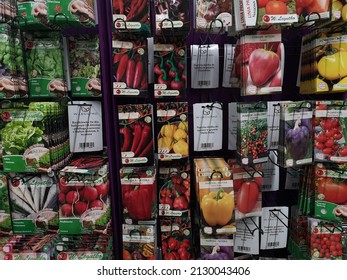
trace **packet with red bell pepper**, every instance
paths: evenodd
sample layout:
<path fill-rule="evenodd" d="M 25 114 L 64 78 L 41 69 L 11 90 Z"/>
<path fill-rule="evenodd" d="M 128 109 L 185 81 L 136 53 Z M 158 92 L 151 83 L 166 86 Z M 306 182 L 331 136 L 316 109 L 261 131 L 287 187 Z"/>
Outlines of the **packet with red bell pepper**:
<path fill-rule="evenodd" d="M 153 225 L 133 225 L 123 224 L 122 235 L 123 244 L 122 259 L 125 260 L 156 260 L 156 242 L 157 244 L 156 235 L 156 227 Z"/>
<path fill-rule="evenodd" d="M 154 1 L 155 9 L 155 17 L 156 35 L 169 33 L 167 35 L 171 33 L 176 32 L 180 34 L 180 35 L 184 34 L 188 34 L 190 29 L 190 21 L 189 8 L 190 1 L 186 0 L 177 1 L 175 0 L 162 0 L 158 1 Z"/>
<path fill-rule="evenodd" d="M 121 143 L 121 149 L 122 165 L 135 165 L 142 164 L 151 165 L 154 161 L 154 147 L 153 124 L 153 109 L 151 104 L 127 104 L 118 106 L 118 114 Z"/>
<path fill-rule="evenodd" d="M 128 224 L 134 224 L 139 222 L 143 223 L 154 224 L 157 213 L 156 203 L 157 201 L 156 196 L 157 190 L 156 169 L 152 165 L 147 167 L 136 168 L 128 167 L 123 167 L 120 171 L 122 195 L 122 201 L 124 222 Z"/>
<path fill-rule="evenodd" d="M 159 216 L 183 216 L 190 215 L 190 198 L 191 190 L 190 191 L 191 182 L 190 177 L 189 162 L 186 170 L 179 170 L 179 168 L 175 168 L 175 170 L 173 170 L 164 166 L 160 166 L 159 171 Z"/>
<path fill-rule="evenodd" d="M 315 165 L 315 207 L 314 216 L 322 219 L 334 221 L 340 221 L 347 218 L 347 183 L 346 164 L 342 165 L 332 164 L 324 164 L 320 163 Z"/>
<path fill-rule="evenodd" d="M 192 240 L 191 217 L 160 217 L 161 246 L 162 250 L 162 259 L 167 260 L 190 260 L 194 259 L 195 254 L 194 250 L 194 246 Z"/>
<path fill-rule="evenodd" d="M 188 143 L 189 138 L 188 133 L 188 102 L 167 102 L 165 103 L 157 103 L 157 127 L 159 133 L 157 139 L 159 159 L 163 161 L 170 160 L 174 160 L 178 159 L 187 158 L 189 154 L 189 147 Z"/>
<path fill-rule="evenodd" d="M 343 254 L 344 246 L 342 242 L 343 241 L 342 234 L 342 229 L 341 224 L 337 223 L 332 223 L 328 221 L 312 218 L 308 218 L 309 236 L 309 252 L 312 260 L 317 260 L 321 259 L 334 260 L 341 260 Z"/>
<path fill-rule="evenodd" d="M 133 96 L 146 97 L 148 93 L 148 45 L 146 37 L 136 36 L 130 34 L 127 38 L 127 40 L 115 37 L 112 42 L 113 56 L 113 66 L 112 70 L 113 76 L 113 94 L 116 96 Z"/>
<path fill-rule="evenodd" d="M 157 39 L 154 45 L 154 98 L 167 97 L 183 98 L 185 96 L 186 86 L 186 44 L 184 38 L 180 37 L 169 37 L 164 41 L 160 38 Z"/>
<path fill-rule="evenodd" d="M 324 162 L 347 163 L 347 126 L 346 128 L 347 120 L 347 104 L 342 100 L 329 100 L 325 101 L 316 101 L 314 124 L 315 137 L 314 140 L 314 160 L 317 162 Z"/>
<path fill-rule="evenodd" d="M 233 185 L 235 193 L 235 200 L 236 204 L 235 213 L 235 219 L 237 220 L 246 218 L 253 217 L 261 216 L 262 212 L 262 194 L 263 174 L 261 170 L 263 166 L 258 165 L 253 168 L 246 167 L 242 167 L 236 164 L 234 165 L 232 170 L 233 176 Z"/>
<path fill-rule="evenodd" d="M 113 29 L 119 32 L 128 32 L 145 33 L 150 33 L 150 1 L 146 0 L 112 0 L 113 22 Z"/>

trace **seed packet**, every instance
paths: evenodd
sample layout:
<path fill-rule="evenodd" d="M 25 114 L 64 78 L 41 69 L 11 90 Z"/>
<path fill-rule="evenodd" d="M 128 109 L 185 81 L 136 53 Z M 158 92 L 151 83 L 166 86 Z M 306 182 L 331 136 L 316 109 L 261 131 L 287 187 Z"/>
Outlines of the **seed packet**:
<path fill-rule="evenodd" d="M 250 165 L 262 163 L 268 161 L 267 140 L 268 131 L 267 108 L 267 104 L 264 102 L 260 102 L 256 103 L 238 103 L 237 106 L 238 119 L 237 126 L 237 160 L 240 165 Z"/>
<path fill-rule="evenodd" d="M 26 33 L 25 42 L 25 48 L 28 74 L 28 78 L 30 97 L 62 97 L 66 95 L 68 90 L 65 78 L 65 71 L 63 59 L 63 51 L 62 38 L 58 33 L 42 34 L 36 33 L 32 34 Z"/>
<path fill-rule="evenodd" d="M 102 95 L 101 78 L 101 74 L 99 46 L 99 41 L 98 37 L 88 36 L 90 37 L 70 37 L 69 42 L 69 60 L 70 64 L 71 86 L 71 93 L 73 97 L 99 97 Z"/>
<path fill-rule="evenodd" d="M 301 165 L 306 165 L 312 163 L 312 104 L 307 101 L 296 101 L 298 102 L 284 103 L 281 104 L 280 129 L 278 152 L 278 162 L 281 166 L 288 167 L 293 167 Z"/>
<path fill-rule="evenodd" d="M 184 39 L 175 37 L 169 41 L 168 38 L 165 43 L 159 40 L 154 44 L 154 94 L 155 98 L 166 97 L 171 97 L 180 98 L 185 96 L 186 86 L 186 48 Z"/>
<path fill-rule="evenodd" d="M 150 1 L 146 0 L 130 1 L 124 1 L 112 0 L 113 22 L 113 29 L 120 31 L 142 33 L 150 33 Z"/>
<path fill-rule="evenodd" d="M 9 173 L 9 188 L 11 209 L 11 214 L 13 225 L 13 232 L 17 234 L 53 233 L 58 231 L 59 224 L 58 205 L 58 197 L 57 178 L 46 175 L 37 175 L 33 176 L 29 174 Z"/>
<path fill-rule="evenodd" d="M 187 158 L 189 154 L 189 150 L 188 119 L 188 102 L 168 102 L 166 103 L 157 103 L 157 124 L 158 132 L 157 140 L 159 159 L 162 161 L 178 159 Z"/>
<path fill-rule="evenodd" d="M 330 100 L 328 101 L 316 101 L 314 124 L 315 137 L 314 140 L 314 160 L 318 162 L 326 162 L 347 163 L 347 147 L 346 143 L 347 135 L 346 121 L 347 117 L 347 105 L 341 100 Z"/>
<path fill-rule="evenodd" d="M 118 105 L 118 113 L 121 141 L 121 149 L 122 165 L 135 165 L 142 164 L 151 165 L 154 161 L 154 145 L 153 122 L 153 109 L 151 104 L 128 104 L 126 105 Z"/>
<path fill-rule="evenodd" d="M 181 35 L 182 34 L 188 34 L 190 27 L 190 19 L 189 8 L 190 1 L 186 0 L 181 1 L 169 0 L 162 1 L 154 1 L 155 9 L 155 18 L 156 34 L 173 34 L 177 33 Z"/>
<path fill-rule="evenodd" d="M 94 0 L 45 0 L 47 7 L 47 16 L 49 21 L 53 24 L 58 26 L 62 28 L 67 27 L 77 27 L 84 26 L 91 27 L 95 25 L 96 18 L 95 14 L 94 5 Z"/>
<path fill-rule="evenodd" d="M 10 234 L 12 231 L 12 226 L 10 209 L 9 198 L 9 188 L 8 186 L 6 174 L 2 173 L 0 173 L 0 233 L 3 234 Z"/>
<path fill-rule="evenodd" d="M 146 38 L 137 36 L 131 36 L 127 39 L 120 38 L 116 38 L 112 41 L 113 55 L 113 65 L 112 69 L 113 73 L 113 94 L 116 96 L 135 96 L 146 97 L 148 92 L 148 44 Z"/>

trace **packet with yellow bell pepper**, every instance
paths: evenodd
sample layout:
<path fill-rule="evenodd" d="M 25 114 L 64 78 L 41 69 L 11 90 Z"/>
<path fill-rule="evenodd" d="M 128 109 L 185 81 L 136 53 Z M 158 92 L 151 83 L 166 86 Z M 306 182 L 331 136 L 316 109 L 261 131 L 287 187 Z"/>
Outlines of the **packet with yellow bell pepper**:
<path fill-rule="evenodd" d="M 166 102 L 164 103 L 157 103 L 157 120 L 158 136 L 157 140 L 158 148 L 159 160 L 165 161 L 168 160 L 174 160 L 178 159 L 187 158 L 189 154 L 188 129 L 188 102 Z"/>
<path fill-rule="evenodd" d="M 200 158 L 195 160 L 194 159 L 197 195 L 200 211 L 200 223 L 202 231 L 206 234 L 211 235 L 219 235 L 232 234 L 236 232 L 235 223 L 235 202 L 233 184 L 231 171 L 229 165 L 221 158 Z"/>

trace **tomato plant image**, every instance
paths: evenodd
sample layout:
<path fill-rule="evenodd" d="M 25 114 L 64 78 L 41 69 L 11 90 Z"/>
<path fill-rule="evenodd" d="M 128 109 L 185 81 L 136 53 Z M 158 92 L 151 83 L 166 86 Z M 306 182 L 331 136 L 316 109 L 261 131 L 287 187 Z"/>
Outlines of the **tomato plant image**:
<path fill-rule="evenodd" d="M 267 137 L 268 133 L 267 128 L 267 120 L 251 120 L 245 122 L 241 129 L 241 153 L 242 157 L 251 158 L 255 160 L 267 154 Z"/>

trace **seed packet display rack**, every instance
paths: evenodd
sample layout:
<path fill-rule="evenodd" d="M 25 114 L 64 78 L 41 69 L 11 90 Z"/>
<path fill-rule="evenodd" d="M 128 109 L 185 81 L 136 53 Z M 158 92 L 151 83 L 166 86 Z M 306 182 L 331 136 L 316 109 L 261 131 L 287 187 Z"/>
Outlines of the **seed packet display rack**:
<path fill-rule="evenodd" d="M 220 87 L 217 89 L 192 89 L 189 77 L 191 76 L 190 67 L 188 67 L 188 80 L 186 90 L 186 97 L 181 100 L 188 101 L 189 107 L 188 122 L 189 120 L 189 138 L 194 139 L 193 130 L 193 118 L 192 111 L 194 103 L 215 102 L 220 102 L 223 106 L 223 131 L 227 131 L 228 115 L 227 104 L 231 102 L 238 102 L 245 101 L 249 102 L 266 101 L 318 99 L 322 100 L 331 98 L 331 96 L 325 95 L 306 96 L 298 94 L 298 88 L 295 86 L 296 82 L 296 74 L 300 51 L 301 35 L 308 31 L 302 28 L 301 24 L 297 27 L 289 28 L 282 31 L 283 40 L 286 52 L 285 55 L 286 65 L 282 93 L 274 95 L 254 96 L 241 96 L 239 90 L 235 89 L 227 89 Z M 112 92 L 111 78 L 112 60 L 111 47 L 113 27 L 112 26 L 112 13 L 108 8 L 108 4 L 100 3 L 99 8 L 99 14 L 102 13 L 105 19 L 100 35 L 104 43 L 108 44 L 108 46 L 102 46 L 103 56 L 103 70 L 106 70 L 111 74 L 103 79 L 103 85 L 108 93 Z M 280 206 L 284 205 L 289 206 L 295 204 L 298 194 L 296 190 L 286 190 L 281 187 L 279 191 L 263 193 L 263 206 L 272 207 L 270 212 L 279 219 L 279 223 L 284 224 L 288 227 L 288 216 L 284 215 L 281 211 L 277 211 L 276 206 Z M 117 173 L 122 166 L 122 160 L 120 156 L 120 146 L 118 132 L 117 128 L 113 133 L 107 131 L 109 143 L 116 143 L 109 147 L 110 157 L 111 174 L 114 190 L 113 197 L 114 205 L 120 205 L 121 201 L 120 184 L 120 180 Z M 194 31 L 192 27 L 190 32 L 186 39 L 187 51 L 187 65 L 190 65 L 191 59 L 190 46 L 194 44 L 213 43 L 223 46 L 224 43 L 236 43 L 236 37 L 229 37 L 224 34 L 207 34 Z M 118 119 L 118 115 L 116 109 L 118 104 L 122 104 L 128 102 L 133 102 L 138 103 L 143 101 L 154 105 L 159 101 L 153 98 L 153 88 L 150 88 L 149 95 L 145 100 L 140 98 L 118 98 L 108 94 L 105 98 L 107 111 L 107 127 L 117 127 Z M 190 153 L 191 158 L 217 156 L 229 158 L 235 156 L 234 152 L 227 150 L 228 137 L 227 133 L 223 133 L 223 146 L 220 151 L 206 152 L 195 152 L 193 146 L 193 141 L 190 141 L 189 146 Z M 121 250 L 122 244 L 120 224 L 123 218 L 120 209 L 114 210 L 115 232 L 115 252 L 117 257 L 121 258 Z M 288 253 L 287 249 L 278 249 L 270 251 L 261 251 L 261 255 L 267 257 L 287 257 Z M 280 168 L 280 186 L 284 185 L 284 179 L 287 172 L 296 173 L 293 175 L 300 175 L 302 171 L 294 169 L 290 171 L 284 168 Z M 334 98 L 339 99 L 346 99 L 347 95 L 343 93 L 334 94 Z M 261 229 L 256 227 L 254 230 L 248 229 L 252 234 L 261 234 Z M 190 12 L 190 21 L 194 22 L 195 17 L 193 12 Z M 193 4 L 190 0 L 190 11 L 194 11 L 193 10 Z M 220 64 L 222 64 L 222 56 L 220 51 Z M 153 3 L 151 3 L 151 8 L 153 11 Z"/>

